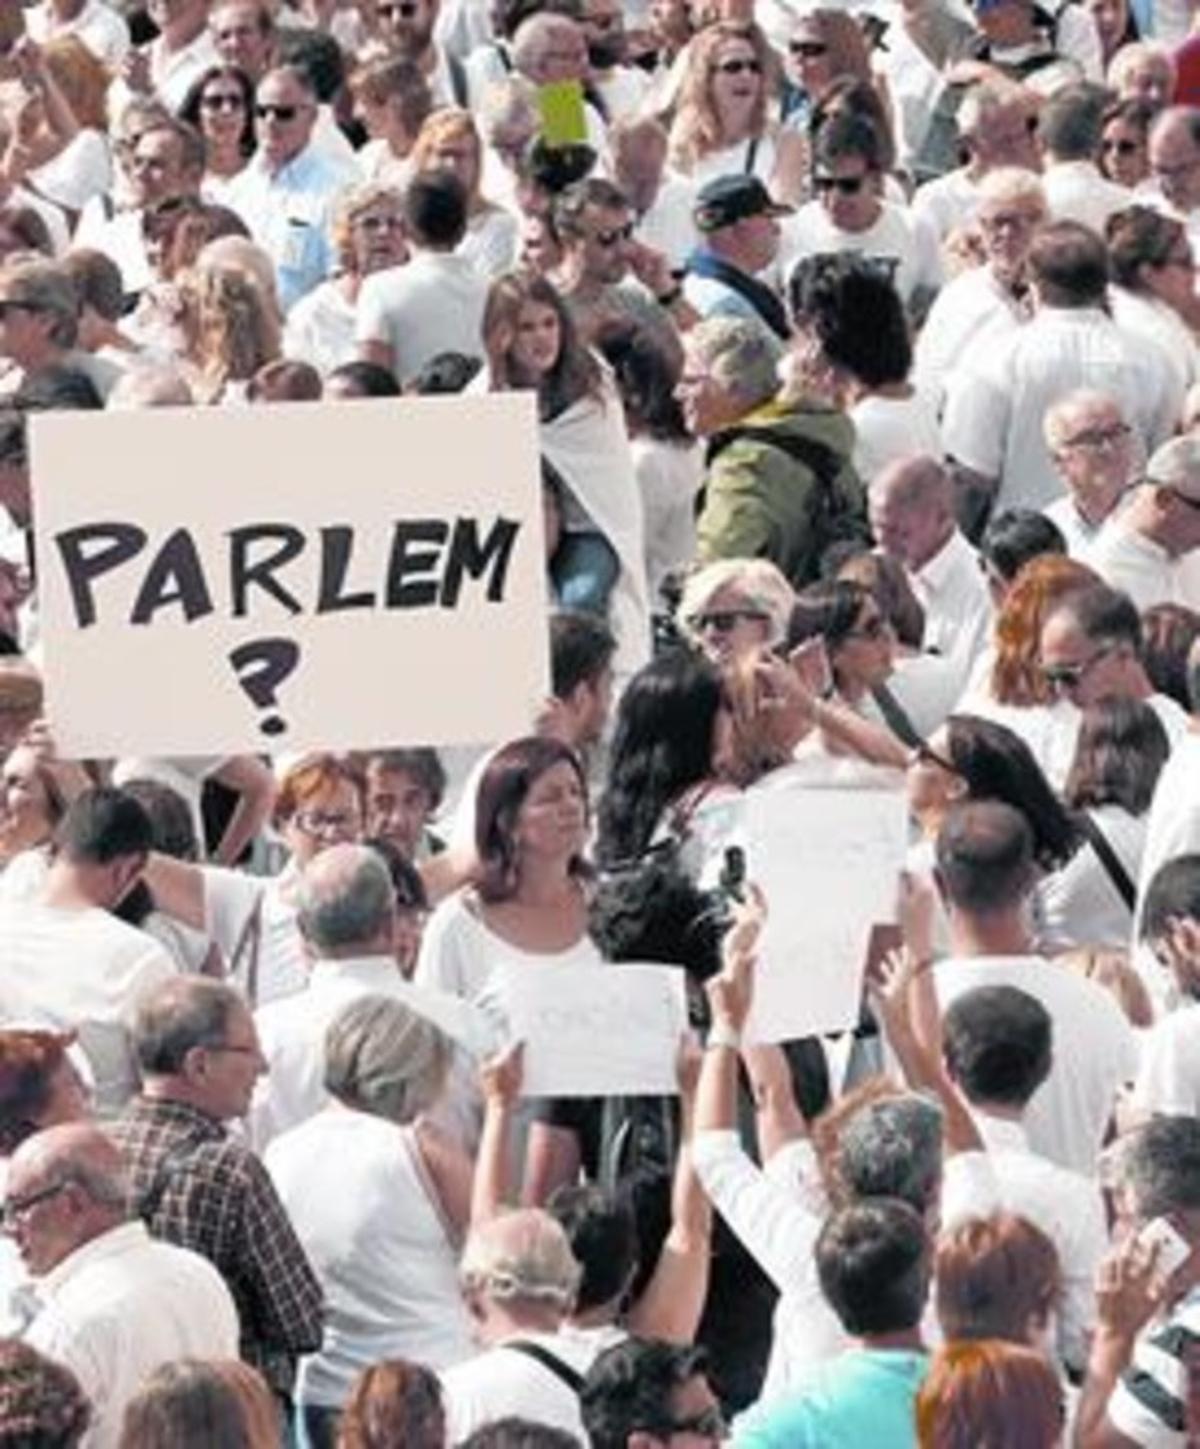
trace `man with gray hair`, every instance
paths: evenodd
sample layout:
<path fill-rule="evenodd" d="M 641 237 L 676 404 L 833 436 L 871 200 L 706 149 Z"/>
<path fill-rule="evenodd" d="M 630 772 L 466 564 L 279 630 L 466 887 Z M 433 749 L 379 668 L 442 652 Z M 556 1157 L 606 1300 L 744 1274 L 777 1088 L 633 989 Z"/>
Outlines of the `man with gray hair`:
<path fill-rule="evenodd" d="M 22 1336 L 27 1343 L 73 1371 L 94 1409 L 88 1443 L 96 1449 L 113 1449 L 119 1439 L 126 1404 L 158 1366 L 183 1358 L 228 1359 L 237 1354 L 238 1316 L 230 1295 L 218 1272 L 198 1254 L 151 1238 L 143 1222 L 130 1220 L 127 1183 L 118 1151 L 99 1129 L 87 1123 L 56 1126 L 29 1137 L 10 1160 L 3 1210 L 3 1228 L 15 1239 L 26 1268 L 35 1279 L 39 1310 Z"/>
<path fill-rule="evenodd" d="M 572 1337 L 561 1332 L 572 1309 L 582 1273 L 561 1226 L 548 1213 L 534 1208 L 503 1212 L 473 1227 L 459 1263 L 462 1289 L 483 1352 L 442 1374 L 448 1443 L 459 1444 L 483 1424 L 512 1415 L 565 1431 L 586 1442 L 577 1395 L 597 1348 L 591 1337 Z"/>
<path fill-rule="evenodd" d="M 250 1137 L 260 1152 L 274 1137 L 314 1116 L 326 1103 L 324 1045 L 326 1029 L 345 1005 L 363 995 L 380 993 L 398 998 L 454 1036 L 464 1031 L 458 1003 L 444 994 L 410 985 L 402 976 L 394 952 L 397 926 L 392 879 L 381 856 L 367 846 L 344 844 L 322 850 L 300 873 L 298 890 L 299 924 L 311 962 L 305 990 L 260 1007 L 255 1017 L 259 1041 L 270 1070 L 260 1080 L 250 1112 Z"/>
<path fill-rule="evenodd" d="M 676 392 L 690 431 L 707 442 L 704 503 L 697 525 L 698 560 L 703 564 L 730 557 L 768 557 L 797 588 L 817 578 L 822 553 L 834 542 L 850 539 L 869 541 L 864 490 L 852 466 L 853 427 L 843 412 L 806 398 L 792 404 L 777 396 L 783 349 L 758 323 L 744 319 L 714 318 L 699 324 L 684 336 L 685 363 Z"/>
<path fill-rule="evenodd" d="M 1107 1314 L 1102 1310 L 1092 1341 L 1088 1370 L 1076 1418 L 1077 1443 L 1115 1445 L 1180 1445 L 1192 1441 L 1184 1426 L 1190 1422 L 1187 1406 L 1194 1398 L 1194 1345 L 1200 1330 L 1200 1123 L 1194 1116 L 1156 1116 L 1124 1139 L 1115 1153 L 1119 1168 L 1115 1199 L 1119 1218 L 1128 1231 L 1100 1280 L 1114 1285 L 1126 1270 L 1134 1276 L 1156 1261 L 1162 1265 L 1162 1252 L 1153 1246 L 1162 1236 L 1150 1225 L 1167 1225 L 1192 1251 L 1168 1273 L 1159 1270 L 1156 1303 L 1167 1308 L 1138 1323 L 1127 1314 Z"/>
<path fill-rule="evenodd" d="M 1044 153 L 1043 183 L 1052 220 L 1073 220 L 1103 234 L 1109 217 L 1133 204 L 1133 195 L 1128 189 L 1102 176 L 1097 163 L 1111 92 L 1096 82 L 1078 81 L 1055 90 L 1044 103 L 1039 118 L 1039 133 Z"/>
<path fill-rule="evenodd" d="M 117 365 L 79 349 L 80 301 L 75 285 L 63 265 L 28 254 L 11 258 L 0 268 L 0 355 L 11 362 L 12 370 L 0 380 L 0 389 L 10 393 L 29 375 L 53 367 L 71 367 L 85 372 L 102 397 L 107 396 L 121 371 Z"/>
<path fill-rule="evenodd" d="M 1163 603 L 1174 603 L 1200 611 L 1200 437 L 1188 434 L 1165 443 L 1150 457 L 1144 482 L 1130 495 L 1128 503 L 1108 519 L 1085 559 L 1112 587 L 1129 594 L 1141 612 Z"/>
<path fill-rule="evenodd" d="M 1133 434 L 1119 402 L 1109 394 L 1089 387 L 1071 391 L 1048 408 L 1043 419 L 1043 431 L 1048 452 L 1067 493 L 1041 510 L 1061 530 L 1071 556 L 1083 560 L 1135 479 L 1138 459 Z"/>

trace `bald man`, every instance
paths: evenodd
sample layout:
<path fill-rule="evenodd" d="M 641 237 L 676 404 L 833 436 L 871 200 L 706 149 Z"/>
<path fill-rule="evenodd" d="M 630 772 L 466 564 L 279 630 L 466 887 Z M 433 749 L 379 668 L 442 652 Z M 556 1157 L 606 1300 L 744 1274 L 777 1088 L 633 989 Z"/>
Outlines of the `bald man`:
<path fill-rule="evenodd" d="M 904 563 L 914 591 L 925 612 L 924 649 L 958 661 L 964 686 L 972 663 L 984 646 L 991 617 L 991 607 L 977 555 L 955 522 L 953 483 L 941 461 L 923 453 L 893 461 L 878 473 L 870 485 L 868 501 L 870 524 L 880 550 Z"/>
<path fill-rule="evenodd" d="M 1200 108 L 1172 105 L 1158 116 L 1151 129 L 1149 139 L 1149 158 L 1153 186 L 1147 197 L 1150 204 L 1183 221 L 1195 256 L 1200 235 Z"/>
<path fill-rule="evenodd" d="M 149 1374 L 162 1364 L 185 1358 L 236 1358 L 238 1349 L 238 1317 L 231 1297 L 216 1269 L 196 1253 L 151 1239 L 143 1222 L 129 1219 L 128 1186 L 117 1147 L 96 1127 L 87 1123 L 53 1127 L 28 1138 L 11 1158 L 4 1204 L 4 1229 L 14 1237 L 26 1268 L 35 1279 L 39 1310 L 23 1336 L 28 1343 L 73 1370 L 94 1408 L 88 1449 L 114 1449 L 118 1441 L 125 1407 Z"/>

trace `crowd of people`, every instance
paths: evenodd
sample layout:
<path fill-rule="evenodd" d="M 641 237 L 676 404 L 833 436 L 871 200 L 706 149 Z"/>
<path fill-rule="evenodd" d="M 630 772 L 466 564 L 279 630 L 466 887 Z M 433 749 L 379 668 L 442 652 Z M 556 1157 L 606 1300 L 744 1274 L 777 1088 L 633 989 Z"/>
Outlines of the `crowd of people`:
<path fill-rule="evenodd" d="M 1180 0 L 3 0 L 0 37 L 0 1449 L 704 1449 L 729 1439 L 747 1449 L 1167 1449 L 1200 1441 L 1200 14 Z M 503 391 L 533 394 L 538 423 L 550 690 L 519 739 L 428 743 L 405 732 L 405 691 L 453 687 L 453 661 L 363 660 L 364 688 L 395 690 L 395 739 L 387 750 L 186 758 L 65 759 L 45 695 L 33 526 L 48 479 L 31 456 L 29 415 L 55 410 L 281 406 Z M 910 843 L 884 881 L 891 920 L 862 911 L 855 1018 L 839 1031 L 777 1042 L 763 1007 L 765 972 L 816 970 L 811 949 L 764 950 L 773 907 L 747 872 L 765 791 L 817 842 L 834 803 L 863 790 L 906 807 Z M 627 963 L 678 972 L 688 1013 L 670 1095 L 535 1096 L 524 1043 L 507 1026 L 506 981 Z M 385 509 L 420 458 L 371 459 Z M 163 681 L 123 679 L 129 709 Z"/>

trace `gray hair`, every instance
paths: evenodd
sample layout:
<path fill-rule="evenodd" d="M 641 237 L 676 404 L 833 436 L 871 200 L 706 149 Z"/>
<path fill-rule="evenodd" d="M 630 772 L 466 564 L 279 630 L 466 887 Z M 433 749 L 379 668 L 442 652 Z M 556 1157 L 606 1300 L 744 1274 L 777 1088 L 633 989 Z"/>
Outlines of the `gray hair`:
<path fill-rule="evenodd" d="M 1061 448 L 1069 431 L 1068 419 L 1079 410 L 1086 407 L 1108 406 L 1122 412 L 1119 400 L 1111 395 L 1092 388 L 1080 388 L 1067 393 L 1048 407 L 1043 418 L 1043 435 L 1048 449 L 1053 453 Z"/>
<path fill-rule="evenodd" d="M 397 998 L 377 994 L 362 996 L 338 1013 L 325 1034 L 325 1088 L 346 1106 L 402 1124 L 407 1123 L 429 1108 L 441 1093 L 453 1049 L 449 1040 L 439 1028 Z"/>
<path fill-rule="evenodd" d="M 965 136 L 975 131 L 996 111 L 1009 109 L 1019 104 L 1025 99 L 1026 92 L 1019 83 L 1004 77 L 997 77 L 975 83 L 967 89 L 958 111 L 957 126 L 960 135 Z"/>
<path fill-rule="evenodd" d="M 734 558 L 718 560 L 697 570 L 686 579 L 676 614 L 677 623 L 684 634 L 695 643 L 700 642 L 690 623 L 719 591 L 727 587 L 735 589 L 747 602 L 767 615 L 768 643 L 773 646 L 785 639 L 796 597 L 793 588 L 781 571 L 767 559 Z"/>
<path fill-rule="evenodd" d="M 153 987 L 138 1003 L 132 1030 L 133 1042 L 141 1072 L 152 1075 L 177 1075 L 182 1069 L 187 1053 L 195 1047 L 218 1044 L 223 1038 L 231 1015 L 240 1008 L 248 1010 L 237 990 L 223 982 L 199 977 L 182 976 Z"/>
<path fill-rule="evenodd" d="M 716 380 L 753 408 L 774 396 L 779 388 L 778 368 L 784 354 L 781 344 L 758 323 L 748 319 L 719 317 L 699 322 L 687 335 L 687 349 L 708 368 Z"/>
<path fill-rule="evenodd" d="M 1155 484 L 1175 490 L 1191 500 L 1200 501 L 1200 438 L 1193 434 L 1186 434 L 1170 440 L 1158 448 L 1151 457 L 1147 466 L 1147 477 Z"/>
<path fill-rule="evenodd" d="M 1191 1116 L 1163 1116 L 1154 1118 L 1133 1132 L 1118 1145 L 1116 1154 L 1123 1182 L 1132 1192 L 1139 1218 L 1148 1219 L 1179 1211 L 1200 1209 L 1200 1121 Z"/>
<path fill-rule="evenodd" d="M 845 1123 L 840 1139 L 839 1172 L 845 1186 L 855 1198 L 894 1197 L 924 1213 L 936 1196 L 942 1173 L 942 1111 L 928 1098 L 913 1093 L 868 1103 Z"/>
<path fill-rule="evenodd" d="M 1029 203 L 1045 215 L 1049 212 L 1044 187 L 1037 173 L 1022 167 L 1004 166 L 988 172 L 979 184 L 977 195 L 977 210 L 987 204 L 992 203 L 1000 204 Z"/>
<path fill-rule="evenodd" d="M 583 1272 L 572 1252 L 565 1231 L 551 1215 L 541 1209 L 523 1209 L 504 1212 L 471 1229 L 460 1263 L 460 1276 L 464 1287 L 501 1302 L 524 1299 L 558 1304 L 566 1313 L 572 1309 Z"/>
<path fill-rule="evenodd" d="M 389 928 L 394 910 L 394 894 L 390 873 L 378 853 L 365 846 L 338 845 L 321 852 L 301 871 L 297 892 L 298 924 L 304 937 L 320 954 L 332 954 L 375 941 Z"/>

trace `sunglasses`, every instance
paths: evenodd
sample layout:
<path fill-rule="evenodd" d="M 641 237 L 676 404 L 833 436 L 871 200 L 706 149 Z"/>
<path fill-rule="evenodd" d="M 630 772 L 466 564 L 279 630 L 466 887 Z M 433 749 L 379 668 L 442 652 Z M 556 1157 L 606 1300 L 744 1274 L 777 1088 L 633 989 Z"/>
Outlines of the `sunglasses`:
<path fill-rule="evenodd" d="M 244 101 L 242 95 L 231 93 L 211 93 L 201 97 L 200 105 L 206 111 L 219 111 L 223 110 L 234 111 L 244 109 Z"/>
<path fill-rule="evenodd" d="M 598 245 L 606 249 L 614 247 L 623 242 L 627 242 L 632 238 L 634 231 L 634 226 L 632 222 L 628 222 L 616 228 L 597 230 L 593 235 L 593 241 Z"/>
<path fill-rule="evenodd" d="M 1106 140 L 1101 142 L 1101 152 L 1107 154 L 1130 155 L 1142 148 L 1138 142 L 1126 139 L 1118 139 L 1116 140 Z"/>
<path fill-rule="evenodd" d="M 827 194 L 835 191 L 847 197 L 859 194 L 866 185 L 866 176 L 851 177 L 815 176 L 813 180 L 814 190 L 819 194 Z"/>
<path fill-rule="evenodd" d="M 762 67 L 757 59 L 734 59 L 719 63 L 713 67 L 714 72 L 731 76 L 747 73 L 756 75 L 761 74 Z"/>
<path fill-rule="evenodd" d="M 828 53 L 828 47 L 824 42 L 810 41 L 794 41 L 789 43 L 788 48 L 792 56 L 803 59 L 814 59 L 822 57 Z"/>
<path fill-rule="evenodd" d="M 296 105 L 265 103 L 259 103 L 255 108 L 255 115 L 259 120 L 273 119 L 281 123 L 289 123 L 295 120 L 301 113 L 301 108 Z"/>
<path fill-rule="evenodd" d="M 381 4 L 376 7 L 376 14 L 379 19 L 388 20 L 399 18 L 410 19 L 416 16 L 420 7 L 416 0 L 395 0 L 395 3 L 389 3 Z"/>
<path fill-rule="evenodd" d="M 1043 679 L 1052 690 L 1065 691 L 1078 687 L 1086 674 L 1104 657 L 1112 652 L 1114 645 L 1103 645 L 1086 659 L 1077 663 L 1043 666 L 1041 671 Z"/>
<path fill-rule="evenodd" d="M 694 616 L 689 621 L 694 632 L 702 635 L 710 630 L 722 634 L 727 634 L 733 631 L 740 620 L 753 620 L 764 621 L 769 617 L 761 611 L 749 609 L 735 609 L 731 610 L 705 612 Z"/>

